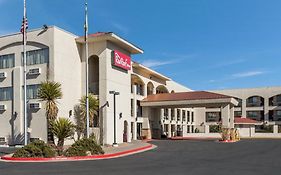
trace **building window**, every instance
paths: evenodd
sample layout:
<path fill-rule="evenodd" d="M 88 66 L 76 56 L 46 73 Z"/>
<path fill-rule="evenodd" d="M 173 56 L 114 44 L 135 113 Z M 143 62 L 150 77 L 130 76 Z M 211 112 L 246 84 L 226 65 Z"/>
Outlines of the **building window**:
<path fill-rule="evenodd" d="M 40 85 L 28 85 L 27 88 L 27 99 L 37 99 L 38 97 L 38 92 Z"/>
<path fill-rule="evenodd" d="M 242 111 L 234 111 L 234 117 L 241 117 L 242 115 Z"/>
<path fill-rule="evenodd" d="M 281 110 L 270 110 L 269 113 L 269 120 L 272 121 L 281 121 Z"/>
<path fill-rule="evenodd" d="M 190 111 L 187 111 L 187 122 L 190 122 Z"/>
<path fill-rule="evenodd" d="M 190 125 L 187 125 L 187 133 L 190 133 Z"/>
<path fill-rule="evenodd" d="M 194 126 L 192 124 L 191 128 L 191 132 L 194 133 Z"/>
<path fill-rule="evenodd" d="M 131 99 L 131 116 L 134 116 L 133 112 L 134 106 L 133 99 Z"/>
<path fill-rule="evenodd" d="M 249 97 L 246 101 L 246 107 L 260 107 L 264 105 L 264 99 L 262 97 L 258 96 L 252 96 L 254 97 Z"/>
<path fill-rule="evenodd" d="M 164 124 L 164 132 L 167 133 L 168 133 L 168 126 L 169 128 L 168 124 Z"/>
<path fill-rule="evenodd" d="M 177 121 L 180 121 L 180 109 L 177 109 Z"/>
<path fill-rule="evenodd" d="M 48 63 L 49 61 L 49 49 L 47 48 L 43 49 L 42 49 L 30 51 L 27 52 L 26 64 L 28 65 L 32 65 Z"/>
<path fill-rule="evenodd" d="M 279 96 L 276 96 L 276 101 L 279 105 L 281 102 L 281 95 L 277 95 Z"/>
<path fill-rule="evenodd" d="M 137 104 L 137 117 L 142 117 L 142 107 L 140 106 L 140 102 L 138 99 Z"/>
<path fill-rule="evenodd" d="M 219 122 L 221 117 L 221 113 L 219 112 L 206 112 L 206 122 Z"/>
<path fill-rule="evenodd" d="M 270 98 L 269 101 L 269 106 L 281 106 L 281 95 L 277 95 L 275 96 Z"/>
<path fill-rule="evenodd" d="M 13 88 L 11 87 L 3 87 L 5 88 L 0 88 L 0 101 L 8 101 L 13 99 Z"/>
<path fill-rule="evenodd" d="M 194 122 L 194 112 L 191 112 L 191 122 Z"/>
<path fill-rule="evenodd" d="M 9 55 L 4 55 L 0 56 L 0 69 L 3 69 L 10 68 L 14 67 L 15 57 L 15 55 L 13 54 L 7 54 Z"/>
<path fill-rule="evenodd" d="M 171 120 L 174 120 L 175 118 L 175 109 L 171 109 Z"/>
<path fill-rule="evenodd" d="M 165 108 L 164 111 L 164 119 L 168 120 L 169 116 L 168 118 L 168 108 Z"/>
<path fill-rule="evenodd" d="M 247 111 L 247 118 L 249 118 L 259 121 L 263 121 L 264 119 L 264 111 Z"/>
<path fill-rule="evenodd" d="M 164 111 L 164 116 L 168 116 L 168 108 L 165 108 Z"/>
<path fill-rule="evenodd" d="M 185 121 L 186 121 L 186 111 L 184 109 L 182 112 L 182 120 Z"/>

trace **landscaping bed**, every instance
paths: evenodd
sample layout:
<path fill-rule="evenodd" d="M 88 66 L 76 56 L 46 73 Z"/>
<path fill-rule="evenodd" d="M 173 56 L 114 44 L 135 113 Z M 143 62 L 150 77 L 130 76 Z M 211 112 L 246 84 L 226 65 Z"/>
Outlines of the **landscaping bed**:
<path fill-rule="evenodd" d="M 50 146 L 43 141 L 38 140 L 31 143 L 16 151 L 12 156 L 12 158 L 36 158 L 33 160 L 40 159 L 44 160 L 44 158 L 56 158 L 71 157 L 92 156 L 102 155 L 105 153 L 100 145 L 96 143 L 96 142 L 93 136 L 89 138 L 83 138 L 77 141 L 68 148 L 66 149 L 62 149 L 58 147 L 54 146 Z"/>

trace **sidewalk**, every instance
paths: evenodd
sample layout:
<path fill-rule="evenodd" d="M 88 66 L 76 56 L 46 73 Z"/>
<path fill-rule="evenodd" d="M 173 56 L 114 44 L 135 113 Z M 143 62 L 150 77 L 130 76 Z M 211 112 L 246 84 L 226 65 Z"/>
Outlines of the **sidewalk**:
<path fill-rule="evenodd" d="M 129 143 L 124 143 L 118 144 L 118 147 L 108 146 L 104 146 L 102 147 L 106 155 L 107 154 L 114 154 L 119 152 L 123 152 L 125 151 L 137 149 L 143 147 L 145 147 L 150 145 L 152 144 L 143 141 L 137 140 L 138 141 L 133 141 Z"/>
<path fill-rule="evenodd" d="M 74 161 L 93 160 L 108 159 L 121 157 L 146 151 L 156 148 L 156 146 L 146 142 L 142 141 L 134 141 L 130 143 L 123 143 L 118 145 L 118 147 L 108 146 L 104 146 L 103 148 L 105 152 L 105 154 L 101 155 L 81 156 L 73 157 L 63 157 L 45 158 L 14 158 L 10 155 L 3 156 L 0 158 L 4 161 L 11 162 L 48 162 L 69 161 Z"/>

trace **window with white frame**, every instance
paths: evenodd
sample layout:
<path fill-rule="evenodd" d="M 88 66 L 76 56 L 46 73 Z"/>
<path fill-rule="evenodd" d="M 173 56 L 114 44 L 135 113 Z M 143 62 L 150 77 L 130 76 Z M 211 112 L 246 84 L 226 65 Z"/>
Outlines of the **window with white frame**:
<path fill-rule="evenodd" d="M 13 54 L 10 54 L 6 55 L 1 55 L 0 58 L 0 69 L 3 69 L 10 68 L 14 67 L 15 61 L 15 55 Z"/>
<path fill-rule="evenodd" d="M 49 61 L 49 49 L 47 48 L 43 48 L 45 49 L 42 49 L 30 51 L 27 52 L 26 63 L 28 65 L 32 65 L 48 63 Z"/>
<path fill-rule="evenodd" d="M 27 88 L 27 99 L 37 99 L 38 97 L 38 91 L 40 87 L 40 85 L 38 84 L 34 85 L 28 85 Z"/>
<path fill-rule="evenodd" d="M 13 88 L 11 87 L 2 87 L 4 88 L 0 88 L 0 101 L 8 101 L 13 99 Z"/>

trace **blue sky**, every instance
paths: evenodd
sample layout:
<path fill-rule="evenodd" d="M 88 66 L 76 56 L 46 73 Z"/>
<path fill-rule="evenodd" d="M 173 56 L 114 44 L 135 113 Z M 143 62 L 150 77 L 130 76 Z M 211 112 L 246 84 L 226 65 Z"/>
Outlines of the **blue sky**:
<path fill-rule="evenodd" d="M 133 56 L 133 59 L 162 73 L 182 84 L 196 90 L 225 89 L 270 86 L 280 86 L 281 64 L 281 0 L 275 0 L 149 0 L 89 0 L 89 29 L 91 34 L 98 31 L 112 31 L 140 47 L 146 52 L 141 55 Z M 30 28 L 38 28 L 44 24 L 55 25 L 79 35 L 83 35 L 84 11 L 84 0 L 28 0 L 28 19 Z M 0 0 L 0 16 L 1 22 L 0 35 L 19 31 L 22 19 L 22 0 Z"/>

